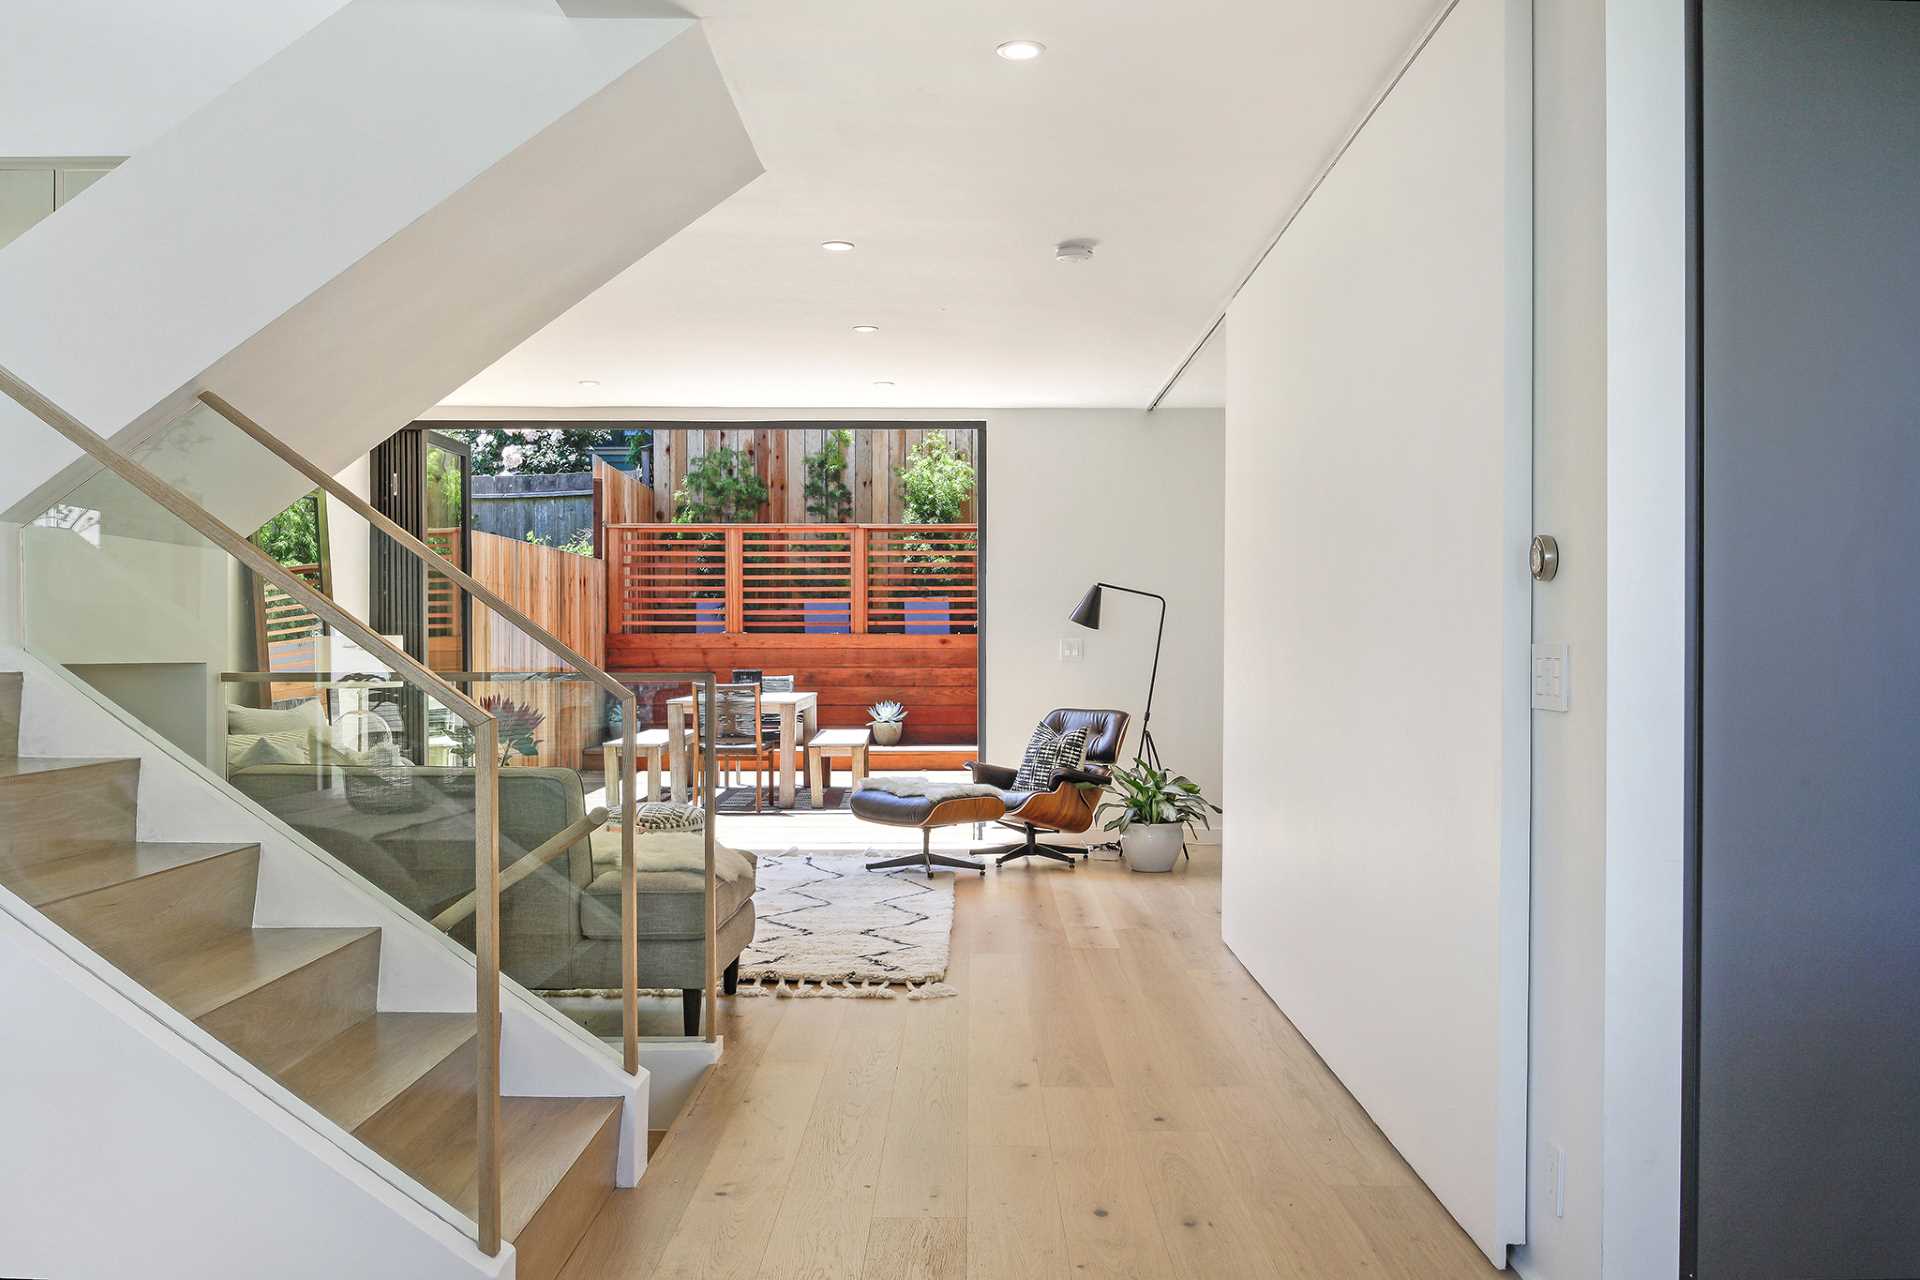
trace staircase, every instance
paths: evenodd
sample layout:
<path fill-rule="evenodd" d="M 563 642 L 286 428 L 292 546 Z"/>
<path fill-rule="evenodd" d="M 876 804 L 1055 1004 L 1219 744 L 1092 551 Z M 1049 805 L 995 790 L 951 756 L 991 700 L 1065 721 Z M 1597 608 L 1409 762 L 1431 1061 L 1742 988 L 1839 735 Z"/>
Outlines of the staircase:
<path fill-rule="evenodd" d="M 259 845 L 141 842 L 136 835 L 138 760 L 19 758 L 18 749 L 22 680 L 17 673 L 0 673 L 0 885 L 459 1211 L 473 1218 L 477 1205 L 475 1020 L 471 1014 L 380 1011 L 377 1007 L 382 933 L 376 928 L 254 928 Z M 501 1098 L 502 1235 L 516 1244 L 519 1280 L 546 1280 L 558 1271 L 614 1184 L 621 1105 L 619 1098 Z"/>

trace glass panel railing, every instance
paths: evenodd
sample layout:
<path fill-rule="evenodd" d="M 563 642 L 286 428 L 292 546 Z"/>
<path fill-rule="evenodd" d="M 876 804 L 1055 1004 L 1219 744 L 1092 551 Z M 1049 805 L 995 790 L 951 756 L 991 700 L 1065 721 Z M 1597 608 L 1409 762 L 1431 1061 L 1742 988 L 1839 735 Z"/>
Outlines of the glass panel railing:
<path fill-rule="evenodd" d="M 438 1197 L 469 1217 L 479 1247 L 496 1253 L 500 1236 L 498 1106 L 498 720 L 325 593 L 324 557 L 313 557 L 298 502 L 311 486 L 286 494 L 279 474 L 245 472 L 254 460 L 218 449 L 203 456 L 206 472 L 170 465 L 169 473 L 192 479 L 198 499 L 128 459 L 2 372 L 0 386 L 48 426 L 89 453 L 81 480 L 23 521 L 19 536 L 22 634 L 29 651 L 88 683 L 146 727 L 394 897 L 428 906 L 476 956 L 472 1018 L 413 1015 L 408 1034 L 432 1035 L 474 1106 L 437 1109 L 430 1132 L 343 1110 L 342 1090 L 320 1087 L 301 1068 L 363 1023 L 370 1044 L 382 1041 L 386 1020 L 406 1013 L 374 1005 L 373 988 L 362 982 L 327 1006 L 327 1016 L 286 1019 L 272 1034 L 229 1038 L 236 1049 Z M 328 955 L 330 930 L 274 929 L 221 941 L 252 954 Z M 160 993 L 172 953 L 162 950 L 146 968 L 140 954 L 116 955 L 116 964 Z M 437 739 L 470 741 L 475 763 L 465 768 L 431 763 Z M 224 834 L 163 822 L 156 825 L 201 839 Z M 165 433 L 148 458 L 174 464 Z M 251 542 L 235 528 L 263 531 Z"/>
<path fill-rule="evenodd" d="M 536 939 L 516 940 L 518 904 L 510 891 L 503 899 L 505 968 L 515 978 L 516 953 L 540 954 L 554 976 L 539 985 L 552 1004 L 594 1035 L 612 1044 L 630 1025 L 641 1043 L 697 1037 L 711 1039 L 717 1033 L 712 902 L 740 910 L 753 889 L 750 881 L 716 885 L 704 780 L 708 755 L 697 755 L 691 731 L 669 737 L 667 703 L 688 693 L 692 676 L 622 674 L 618 678 L 631 692 L 633 754 L 625 756 L 627 701 L 606 697 L 578 714 L 587 732 L 561 730 L 541 747 L 581 745 L 580 776 L 589 806 L 603 805 L 620 819 L 637 819 L 631 865 L 614 840 L 595 840 L 589 865 L 572 865 L 577 930 L 569 947 L 553 944 L 560 930 L 547 929 Z M 490 698 L 525 699 L 502 672 L 467 686 L 485 706 Z M 733 921 L 736 930 L 751 928 L 750 908 Z"/>
<path fill-rule="evenodd" d="M 390 627 L 426 665 L 489 711 L 500 724 L 501 970 L 619 1053 L 628 1070 L 638 1069 L 639 1041 L 669 1035 L 714 1034 L 712 1012 L 668 1020 L 657 1013 L 663 1001 L 683 1013 L 710 984 L 700 981 L 708 939 L 684 930 L 707 915 L 707 869 L 687 858 L 683 834 L 665 830 L 636 833 L 633 807 L 606 803 L 628 792 L 606 786 L 605 770 L 627 758 L 642 792 L 650 758 L 666 755 L 632 691 L 600 670 L 587 655 L 604 650 L 606 562 L 590 556 L 470 529 L 463 468 L 451 442 L 414 432 L 383 488 L 383 504 L 412 523 L 410 529 L 369 504 L 365 482 L 327 475 L 211 393 L 149 442 L 143 454 L 189 483 L 198 475 L 267 477 L 274 504 L 314 487 L 323 534 L 307 537 L 304 507 L 280 519 L 298 536 L 279 539 L 280 554 L 299 563 L 316 551 L 333 592 L 360 592 L 367 616 Z M 421 762 L 438 767 L 465 767 L 471 748 L 458 734 L 428 725 Z M 660 811 L 649 818 L 660 827 L 699 822 L 698 811 Z M 433 919 L 437 906 L 413 907 Z"/>

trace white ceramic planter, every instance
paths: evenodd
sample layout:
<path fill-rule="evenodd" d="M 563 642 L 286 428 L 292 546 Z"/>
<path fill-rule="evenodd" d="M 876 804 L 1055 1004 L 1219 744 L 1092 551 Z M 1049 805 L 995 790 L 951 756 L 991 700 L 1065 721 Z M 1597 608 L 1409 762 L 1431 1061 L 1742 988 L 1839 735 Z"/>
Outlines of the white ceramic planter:
<path fill-rule="evenodd" d="M 901 722 L 889 723 L 869 722 L 875 744 L 882 746 L 890 746 L 897 745 L 902 735 L 904 726 Z"/>
<path fill-rule="evenodd" d="M 1183 846 L 1183 826 L 1177 823 L 1150 824 L 1134 824 L 1121 833 L 1122 851 L 1129 868 L 1135 872 L 1164 873 L 1170 871 L 1181 854 Z"/>

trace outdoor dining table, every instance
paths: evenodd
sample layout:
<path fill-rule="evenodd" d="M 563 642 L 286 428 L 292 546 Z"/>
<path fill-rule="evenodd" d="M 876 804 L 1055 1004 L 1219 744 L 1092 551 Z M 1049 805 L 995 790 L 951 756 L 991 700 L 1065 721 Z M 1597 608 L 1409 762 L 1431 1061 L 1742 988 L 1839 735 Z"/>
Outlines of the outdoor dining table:
<path fill-rule="evenodd" d="M 818 728 L 818 693 L 810 691 L 762 692 L 761 699 L 763 711 L 780 715 L 778 755 L 778 806 L 790 808 L 795 804 L 798 760 L 806 745 Z M 666 704 L 672 797 L 675 802 L 684 802 L 686 780 L 690 775 L 683 758 L 693 694 L 670 698 Z"/>

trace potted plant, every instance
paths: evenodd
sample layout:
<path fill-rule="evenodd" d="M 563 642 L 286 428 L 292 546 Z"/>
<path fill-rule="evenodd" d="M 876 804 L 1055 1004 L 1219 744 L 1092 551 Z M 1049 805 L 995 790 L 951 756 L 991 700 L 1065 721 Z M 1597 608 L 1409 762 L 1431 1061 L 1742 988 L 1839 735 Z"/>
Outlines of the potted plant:
<path fill-rule="evenodd" d="M 1208 812 L 1221 813 L 1221 808 L 1204 798 L 1196 782 L 1136 759 L 1133 769 L 1114 768 L 1109 784 L 1119 796 L 1100 805 L 1098 814 L 1114 808 L 1119 813 L 1104 824 L 1104 830 L 1119 832 L 1123 855 L 1130 869 L 1139 872 L 1169 872 L 1183 850 L 1185 833 L 1191 831 L 1195 822 L 1208 827 Z"/>
<path fill-rule="evenodd" d="M 495 718 L 501 755 L 500 766 L 508 766 L 516 754 L 530 760 L 539 757 L 540 741 L 537 734 L 545 719 L 545 713 L 503 696 L 490 696 L 481 699 L 480 706 Z"/>
<path fill-rule="evenodd" d="M 892 700 L 886 700 L 869 707 L 870 720 L 869 724 L 875 743 L 882 746 L 894 746 L 900 741 L 907 712 L 900 702 Z"/>

